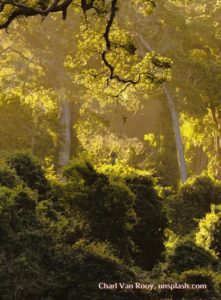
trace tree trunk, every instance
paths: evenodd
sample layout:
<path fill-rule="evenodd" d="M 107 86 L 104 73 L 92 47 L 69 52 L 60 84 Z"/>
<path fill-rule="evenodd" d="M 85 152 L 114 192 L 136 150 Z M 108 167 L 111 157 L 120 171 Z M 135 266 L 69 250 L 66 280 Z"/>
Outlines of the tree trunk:
<path fill-rule="evenodd" d="M 180 178 L 183 183 L 186 182 L 187 178 L 188 178 L 186 165 L 182 140 L 180 129 L 178 114 L 176 110 L 175 104 L 173 98 L 170 93 L 165 83 L 162 83 L 162 88 L 167 100 L 171 116 L 176 145 L 178 161 L 180 174 Z M 153 50 L 140 34 L 136 34 L 139 39 L 139 41 L 145 49 L 149 52 L 153 51 Z M 145 53 L 141 50 L 141 53 L 143 57 Z"/>
<path fill-rule="evenodd" d="M 181 181 L 184 183 L 187 179 L 188 178 L 187 173 L 186 163 L 185 160 L 184 151 L 183 147 L 179 121 L 178 114 L 176 110 L 175 104 L 173 99 L 165 83 L 163 83 L 162 86 L 162 88 L 167 99 L 170 112 L 172 120 L 174 134 L 175 138 L 177 153 Z"/>
<path fill-rule="evenodd" d="M 215 152 L 217 159 L 217 163 L 215 173 L 216 178 L 219 179 L 221 178 L 221 168 L 220 164 L 221 158 L 221 116 L 219 110 L 211 107 L 210 109 L 212 116 L 213 121 L 215 129 L 214 136 L 214 140 Z"/>
<path fill-rule="evenodd" d="M 72 107 L 71 102 L 66 99 L 65 97 L 65 93 L 61 93 L 60 98 L 60 132 L 58 150 L 58 174 L 61 174 L 62 170 L 62 168 L 68 164 L 70 159 L 71 150 L 72 132 Z"/>

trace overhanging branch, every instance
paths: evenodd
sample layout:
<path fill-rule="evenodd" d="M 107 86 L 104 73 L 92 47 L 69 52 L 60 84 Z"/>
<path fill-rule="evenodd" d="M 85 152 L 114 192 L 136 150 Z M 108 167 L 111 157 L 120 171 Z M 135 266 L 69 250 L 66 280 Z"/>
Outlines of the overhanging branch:
<path fill-rule="evenodd" d="M 109 80 L 115 79 L 116 80 L 122 83 L 129 84 L 136 84 L 139 82 L 140 78 L 139 76 L 137 80 L 121 78 L 119 75 L 115 74 L 115 70 L 114 66 L 110 63 L 107 57 L 108 54 L 111 50 L 111 43 L 109 35 L 114 22 L 114 20 L 116 16 L 117 6 L 118 0 L 112 0 L 111 6 L 110 17 L 108 21 L 107 22 L 104 34 L 103 35 L 106 45 L 106 50 L 102 52 L 101 57 L 102 55 L 102 59 L 105 65 L 109 70 L 110 71 Z"/>
<path fill-rule="evenodd" d="M 6 9 L 6 6 L 10 5 L 13 9 L 12 12 L 8 14 L 8 16 L 4 22 L 0 24 L 0 29 L 7 29 L 10 24 L 11 24 L 14 19 L 21 17 L 26 17 L 39 15 L 42 16 L 46 16 L 51 13 L 58 12 L 62 12 L 63 18 L 64 19 L 66 18 L 67 10 L 68 6 L 74 1 L 72 0 L 65 0 L 63 1 L 59 0 L 55 0 L 50 4 L 49 4 L 45 7 L 43 7 L 43 3 L 39 8 L 27 5 L 20 1 L 8 0 L 0 0 L 0 13 L 4 13 Z"/>

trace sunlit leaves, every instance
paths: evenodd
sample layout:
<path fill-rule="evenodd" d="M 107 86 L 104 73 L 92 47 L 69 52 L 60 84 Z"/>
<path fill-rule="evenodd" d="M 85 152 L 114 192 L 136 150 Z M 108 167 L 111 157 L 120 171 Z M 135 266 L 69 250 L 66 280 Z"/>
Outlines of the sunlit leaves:
<path fill-rule="evenodd" d="M 171 62 L 168 58 L 161 57 L 155 53 L 148 54 L 141 60 L 136 51 L 132 37 L 129 33 L 121 28 L 117 22 L 113 24 L 109 35 L 111 46 L 110 50 L 106 54 L 106 58 L 110 64 L 114 69 L 114 74 L 119 78 L 110 79 L 110 70 L 101 59 L 101 55 L 106 46 L 103 37 L 105 29 L 105 24 L 101 17 L 97 19 L 92 16 L 87 20 L 88 26 L 90 23 L 90 29 L 82 25 L 78 43 L 78 52 L 74 55 L 67 55 L 65 65 L 72 70 L 74 82 L 85 87 L 85 90 L 89 98 L 92 95 L 99 100 L 101 104 L 115 102 L 123 104 L 129 108 L 134 106 L 132 103 L 134 99 L 143 94 L 153 93 L 153 90 L 157 88 L 157 85 L 168 79 L 170 75 Z"/>
<path fill-rule="evenodd" d="M 153 10 L 156 5 L 155 6 L 155 1 L 153 0 L 132 0 L 133 5 L 135 6 L 139 13 L 143 14 L 144 16 L 150 14 Z"/>

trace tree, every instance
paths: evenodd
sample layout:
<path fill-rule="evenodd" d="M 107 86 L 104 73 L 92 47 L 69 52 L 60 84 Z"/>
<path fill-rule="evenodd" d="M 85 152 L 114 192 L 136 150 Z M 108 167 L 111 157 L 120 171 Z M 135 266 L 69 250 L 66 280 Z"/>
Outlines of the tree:
<path fill-rule="evenodd" d="M 59 170 L 68 163 L 71 154 L 72 126 L 72 105 L 69 100 L 76 94 L 76 88 L 73 84 L 70 72 L 64 66 L 68 66 L 72 73 L 77 73 L 78 75 L 74 77 L 74 82 L 85 86 L 87 90 L 84 100 L 87 96 L 91 98 L 91 93 L 93 88 L 93 97 L 104 103 L 110 101 L 114 102 L 118 105 L 119 101 L 129 107 L 129 93 L 133 93 L 135 98 L 140 96 L 135 90 L 141 89 L 148 90 L 166 79 L 170 64 L 168 60 L 152 55 L 146 55 L 142 61 L 135 53 L 135 48 L 131 39 L 126 31 L 121 29 L 118 23 L 118 7 L 121 8 L 121 2 L 115 1 L 108 3 L 104 1 L 93 1 L 89 2 L 81 1 L 81 8 L 85 15 L 90 10 L 96 11 L 87 16 L 85 24 L 81 25 L 80 38 L 78 43 L 79 52 L 75 55 L 72 50 L 68 56 L 63 50 L 63 46 L 68 49 L 67 44 L 71 41 L 76 44 L 74 30 L 68 31 L 71 26 L 72 20 L 64 26 L 67 35 L 62 39 L 57 35 L 57 31 L 53 32 L 50 22 L 45 21 L 45 30 L 35 24 L 30 31 L 26 30 L 22 32 L 22 36 L 23 43 L 19 43 L 17 47 L 25 47 L 32 53 L 27 57 L 23 56 L 29 61 L 35 59 L 41 71 L 45 73 L 40 79 L 45 81 L 41 84 L 43 88 L 52 89 L 59 101 L 58 102 L 61 110 L 60 119 L 60 139 L 58 150 L 58 168 Z M 39 15 L 44 15 L 41 4 L 32 3 L 34 4 L 28 8 L 23 4 L 14 3 L 6 4 L 12 8 L 17 5 L 27 13 Z M 141 5 L 140 1 L 132 1 L 135 9 L 149 10 L 154 5 L 150 0 Z M 60 48 L 59 59 L 50 59 L 50 50 Z M 79 18 L 75 12 L 78 4 L 73 2 L 73 6 L 68 9 L 75 19 Z M 55 3 L 48 8 L 47 13 L 54 12 L 62 8 Z M 53 40 L 49 40 L 45 33 L 50 27 L 50 34 L 54 36 Z M 62 47 L 58 47 L 53 43 L 58 39 L 62 42 Z M 87 64 L 87 69 L 79 71 L 78 67 L 81 67 Z M 110 12 L 110 17 L 107 22 L 105 16 Z M 21 54 L 18 48 L 13 50 L 18 54 Z M 56 29 L 61 25 L 57 20 Z M 56 74 L 52 81 L 51 73 Z M 91 35 L 94 39 L 91 47 Z M 44 44 L 45 50 L 39 48 Z M 91 63 L 93 59 L 92 68 L 88 68 Z M 74 71 L 73 66 L 72 57 L 74 57 Z M 46 84 L 45 78 L 50 78 Z M 88 28 L 88 24 L 92 25 L 91 29 Z M 118 60 L 119 55 L 123 61 Z M 69 59 L 65 62 L 65 56 Z M 53 64 L 48 62 L 53 60 Z M 33 5 L 36 4 L 37 8 Z"/>
<path fill-rule="evenodd" d="M 167 197 L 166 202 L 167 215 L 170 222 L 170 226 L 176 233 L 181 235 L 190 233 L 192 231 L 196 230 L 199 220 L 205 216 L 209 212 L 211 204 L 219 204 L 221 201 L 221 187 L 220 182 L 206 176 L 198 176 L 188 180 L 187 183 L 180 187 L 179 191 Z"/>
<path fill-rule="evenodd" d="M 11 51 L 17 54 L 16 59 L 23 62 L 23 64 L 33 67 L 38 71 L 35 77 L 30 80 L 28 85 L 22 93 L 26 95 L 22 100 L 27 102 L 28 97 L 34 107 L 34 98 L 41 97 L 40 90 L 45 96 L 47 103 L 42 98 L 42 109 L 46 110 L 47 106 L 51 100 L 58 109 L 59 119 L 59 127 L 58 131 L 57 152 L 57 164 L 59 172 L 61 172 L 61 168 L 69 162 L 70 156 L 73 150 L 71 146 L 74 139 L 73 134 L 73 116 L 74 104 L 76 107 L 77 90 L 72 81 L 70 73 L 64 65 L 66 56 L 71 47 L 74 43 L 76 31 L 67 32 L 69 27 L 66 23 L 62 23 L 56 18 L 51 18 L 40 24 L 39 20 L 33 20 L 26 26 L 24 31 L 24 26 L 20 26 L 19 34 L 15 28 L 18 24 L 13 23 L 10 33 L 13 37 L 17 36 L 18 41 L 16 44 L 6 36 L 6 40 L 10 46 Z M 64 37 L 58 46 L 56 41 L 59 37 L 58 31 L 53 31 L 53 26 L 57 26 L 57 30 L 63 31 Z M 11 64 L 13 65 L 17 62 L 12 60 Z M 37 134 L 33 134 L 33 141 Z M 75 149 L 76 152 L 76 144 Z"/>
<path fill-rule="evenodd" d="M 170 111 L 172 123 L 175 139 L 177 152 L 179 169 L 180 171 L 180 178 L 183 184 L 184 183 L 185 183 L 188 177 L 184 153 L 183 144 L 182 140 L 178 114 L 175 105 L 173 98 L 165 82 L 162 85 L 162 89 L 167 100 L 168 106 Z M 152 49 L 141 35 L 142 34 L 138 34 L 138 36 L 139 40 L 146 51 L 154 52 L 153 51 L 153 49 Z M 140 50 L 141 52 L 142 54 L 142 50 Z"/>
<path fill-rule="evenodd" d="M 52 1 L 48 0 L 44 1 L 29 1 L 29 3 L 25 4 L 21 1 L 17 2 L 13 1 L 4 1 L 4 0 L 0 2 L 0 10 L 2 14 L 1 16 L 3 20 L 1 25 L 0 28 L 6 28 L 6 30 L 13 20 L 19 17 L 27 17 L 39 15 L 44 17 L 48 15 L 50 13 L 58 12 L 62 12 L 64 20 L 66 17 L 67 9 L 69 6 L 73 1 L 74 0 L 67 0 L 60 2 L 62 1 L 56 0 Z M 83 4 L 86 1 L 82 1 Z M 9 10 L 7 10 L 7 9 L 9 5 Z M 7 11 L 6 13 L 4 12 Z"/>
<path fill-rule="evenodd" d="M 202 170 L 208 167 L 209 172 L 219 178 L 219 111 L 219 57 L 219 29 L 215 25 L 214 20 L 219 23 L 218 14 L 220 10 L 220 3 L 203 1 L 197 2 L 169 1 L 156 1 L 157 5 L 152 15 L 145 19 L 140 24 L 145 24 L 145 34 L 141 35 L 142 30 L 139 28 L 140 44 L 146 42 L 146 47 L 152 48 L 162 54 L 170 57 L 173 61 L 173 76 L 168 86 L 174 98 L 176 107 L 180 115 L 181 130 L 185 147 L 186 160 L 189 174 L 200 174 Z"/>
<path fill-rule="evenodd" d="M 32 59 L 29 49 L 23 45 L 21 36 L 13 37 L 19 41 L 14 43 L 15 39 L 1 31 L 1 39 L 5 41 L 1 45 L 2 52 L 1 59 L 1 80 L 0 109 L 2 117 L 2 121 L 0 126 L 1 144 L 1 157 L 5 157 L 11 152 L 18 150 L 28 150 L 42 159 L 54 156 L 55 151 L 57 124 L 56 116 L 57 114 L 57 109 L 55 101 L 53 91 L 42 87 L 41 83 L 43 79 L 42 69 Z M 5 155 L 4 151 L 9 153 Z"/>
<path fill-rule="evenodd" d="M 165 9 L 164 4 L 165 0 L 160 2 L 156 1 L 157 4 L 156 9 L 157 12 L 154 11 L 152 18 L 151 17 L 149 22 L 148 19 L 139 17 L 135 12 L 132 16 L 132 24 L 138 24 L 129 28 L 135 36 L 136 44 L 138 48 L 140 56 L 143 56 L 147 52 L 154 53 L 155 50 L 163 55 L 169 56 L 171 53 L 162 50 L 153 38 L 153 32 L 148 31 L 148 38 L 147 33 L 146 27 L 152 25 L 151 21 L 154 20 L 155 28 L 155 32 L 158 27 L 156 26 L 157 20 L 156 15 L 159 14 L 164 17 L 164 11 Z M 175 103 L 172 95 L 166 83 L 162 83 L 162 90 L 167 101 L 171 117 L 172 125 L 175 138 L 176 148 L 177 152 L 177 156 L 180 173 L 180 178 L 183 183 L 187 180 L 188 175 L 187 174 L 186 161 L 185 161 L 183 145 L 179 121 L 179 117 Z M 160 36 L 164 30 L 160 28 L 161 31 L 157 32 Z M 162 39 L 164 44 L 169 42 L 164 40 L 166 39 Z M 161 47 L 162 43 L 162 40 L 159 40 Z M 152 42 L 152 45 L 149 44 Z M 163 13 L 160 12 L 163 11 Z"/>

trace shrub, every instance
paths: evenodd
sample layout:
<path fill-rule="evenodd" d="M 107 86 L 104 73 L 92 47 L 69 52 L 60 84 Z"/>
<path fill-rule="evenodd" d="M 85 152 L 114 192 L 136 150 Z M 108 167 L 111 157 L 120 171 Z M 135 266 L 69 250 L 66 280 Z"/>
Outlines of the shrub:
<path fill-rule="evenodd" d="M 126 178 L 126 182 L 128 186 L 132 191 L 135 195 L 135 211 L 137 215 L 138 221 L 133 229 L 133 240 L 138 249 L 138 253 L 134 253 L 133 259 L 134 258 L 136 264 L 144 269 L 148 270 L 152 269 L 161 257 L 164 250 L 164 230 L 167 224 L 164 212 L 162 208 L 162 203 L 159 198 L 155 189 L 153 182 L 151 178 L 140 176 L 132 178 Z"/>
<path fill-rule="evenodd" d="M 107 240 L 114 245 L 119 256 L 127 261 L 130 260 L 130 255 L 132 244 L 130 234 L 136 220 L 136 216 L 133 209 L 134 203 L 134 195 L 126 185 L 122 182 L 112 182 L 106 175 L 96 172 L 90 164 L 84 164 L 82 165 L 75 165 L 70 167 L 77 171 L 78 175 L 83 182 L 82 185 L 76 186 L 75 181 L 74 171 L 70 169 L 66 171 L 65 175 L 68 181 L 66 188 L 67 197 L 68 201 L 72 201 L 74 207 L 77 207 L 81 214 L 86 220 L 89 226 L 89 236 L 98 241 L 105 241 Z M 71 183 L 73 177 L 73 186 Z"/>
<path fill-rule="evenodd" d="M 18 182 L 18 179 L 15 172 L 7 167 L 1 167 L 0 170 L 0 185 L 11 188 L 15 187 Z"/>
<path fill-rule="evenodd" d="M 132 239 L 137 250 L 133 252 L 133 258 L 136 264 L 144 269 L 149 270 L 159 261 L 164 250 L 164 230 L 167 224 L 167 221 L 162 206 L 162 202 L 158 194 L 158 188 L 154 179 L 149 172 L 141 170 L 137 170 L 133 168 L 117 164 L 113 166 L 104 166 L 100 169 L 104 174 L 108 174 L 112 179 L 112 180 L 124 182 L 130 189 L 135 196 L 134 209 L 137 216 L 137 221 L 132 231 Z"/>
<path fill-rule="evenodd" d="M 203 268 L 215 268 L 218 266 L 218 262 L 211 254 L 201 247 L 196 245 L 193 241 L 187 240 L 180 240 L 182 241 L 178 242 L 174 249 L 172 255 L 171 253 L 167 259 L 169 273 L 170 272 L 180 273 L 190 269 Z"/>
<path fill-rule="evenodd" d="M 44 197 L 46 193 L 50 190 L 50 187 L 48 181 L 47 181 L 41 166 L 40 165 L 35 158 L 31 157 L 30 155 L 21 153 L 17 153 L 9 158 L 7 160 L 8 165 L 13 169 L 14 169 L 18 177 L 26 183 L 28 187 L 29 187 L 34 190 L 35 190 L 39 193 L 40 197 Z"/>
<path fill-rule="evenodd" d="M 215 285 L 217 295 L 220 297 L 221 293 L 221 274 L 219 269 L 218 272 L 214 274 L 214 287 Z"/>
<path fill-rule="evenodd" d="M 211 208 L 211 212 L 206 215 L 199 223 L 199 229 L 197 233 L 196 234 L 196 243 L 204 248 L 209 251 L 220 259 L 221 259 L 221 205 L 217 205 L 219 206 L 212 206 Z"/>
<path fill-rule="evenodd" d="M 106 176 L 99 174 L 89 164 L 76 169 L 82 182 L 76 190 L 76 178 L 74 174 L 74 184 L 69 177 L 67 183 L 62 183 L 50 194 L 50 198 L 39 202 L 37 193 L 24 185 L 16 185 L 13 189 L 0 185 L 0 291 L 1 299 L 52 299 L 56 300 L 63 299 L 94 299 L 98 300 L 109 299 L 124 300 L 151 299 L 148 295 L 144 295 L 143 291 L 121 289 L 113 290 L 99 290 L 98 286 L 99 282 L 113 283 L 118 282 L 135 283 L 137 279 L 135 273 L 120 259 L 115 256 L 119 253 L 124 259 L 129 250 L 127 248 L 132 244 L 129 234 L 133 227 L 135 217 L 133 207 L 134 195 L 125 184 L 113 182 Z M 90 228 L 90 235 L 85 239 L 79 239 L 78 224 L 81 231 L 82 213 L 87 217 Z M 77 205 L 72 210 L 71 203 Z M 80 224 L 76 223 L 80 218 Z"/>
<path fill-rule="evenodd" d="M 220 182 L 214 180 L 209 177 L 205 176 L 199 176 L 189 180 L 186 184 L 183 185 L 177 193 L 168 197 L 166 201 L 166 205 L 168 218 L 170 222 L 170 227 L 178 234 L 183 235 L 187 234 L 196 229 L 198 222 L 210 209 L 210 205 L 214 203 L 214 204 L 221 203 L 221 186 Z"/>
<path fill-rule="evenodd" d="M 217 299 L 217 297 L 213 280 L 214 273 L 211 271 L 207 269 L 195 269 L 193 270 L 189 270 L 182 273 L 179 277 L 179 282 L 186 283 L 192 287 L 187 289 L 183 290 L 174 291 L 174 296 L 178 298 L 191 299 Z"/>
<path fill-rule="evenodd" d="M 152 293 L 152 299 L 181 299 L 186 300 L 192 299 L 196 300 L 207 299 L 214 300 L 219 299 L 220 294 L 218 294 L 217 289 L 214 282 L 215 273 L 209 269 L 191 269 L 183 272 L 179 274 L 173 273 L 165 272 L 158 274 L 157 278 L 153 281 L 158 288 Z"/>
<path fill-rule="evenodd" d="M 6 242 L 10 244 L 16 241 L 22 240 L 16 238 L 19 232 L 32 229 L 31 228 L 32 223 L 36 220 L 32 217 L 35 211 L 36 203 L 37 196 L 29 189 L 21 186 L 17 186 L 14 190 L 4 187 L 0 187 L 0 233 L 1 231 L 0 237 L 1 243 L 3 238 Z"/>
<path fill-rule="evenodd" d="M 42 256 L 46 256 L 46 250 L 49 246 L 42 240 L 48 240 L 43 238 L 44 234 L 41 230 L 41 226 L 36 217 L 35 212 L 37 201 L 37 197 L 35 193 L 28 188 L 23 186 L 18 186 L 14 189 L 10 189 L 5 187 L 0 187 L 0 282 L 0 293 L 2 299 L 14 299 L 16 294 L 17 299 L 28 299 L 25 294 L 29 294 L 29 299 L 34 299 L 33 294 L 37 297 L 39 296 L 37 290 L 38 282 L 40 279 L 40 261 Z"/>
<path fill-rule="evenodd" d="M 142 297 L 142 291 L 114 289 L 115 290 L 100 290 L 98 286 L 100 282 L 108 283 L 123 282 L 131 283 L 136 282 L 136 275 L 126 266 L 122 262 L 122 261 L 115 257 L 109 248 L 105 243 L 89 243 L 83 240 L 79 240 L 73 247 L 57 248 L 53 250 L 53 271 L 55 276 L 51 278 L 51 285 L 45 292 L 45 294 L 53 299 L 80 299 L 84 300 L 89 299 L 94 299 L 98 300 L 109 299 L 123 300 L 126 299 L 130 300 L 149 299 L 149 297 Z"/>

